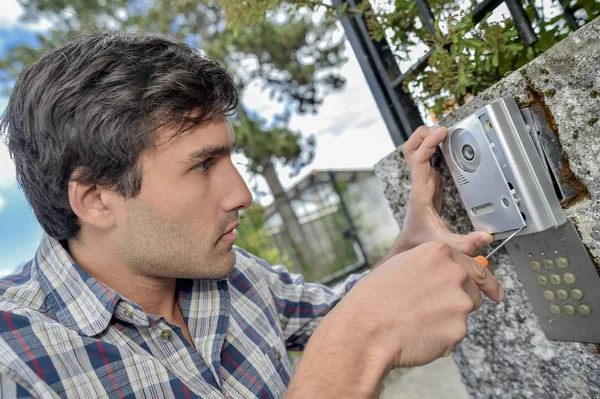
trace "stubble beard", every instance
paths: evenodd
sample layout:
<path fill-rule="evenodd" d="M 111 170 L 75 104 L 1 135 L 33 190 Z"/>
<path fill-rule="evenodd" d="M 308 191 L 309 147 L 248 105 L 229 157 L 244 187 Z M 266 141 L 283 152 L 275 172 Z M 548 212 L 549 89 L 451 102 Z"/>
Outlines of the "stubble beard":
<path fill-rule="evenodd" d="M 130 213 L 127 218 L 127 231 L 119 249 L 120 255 L 131 269 L 142 275 L 155 278 L 214 279 L 221 279 L 227 277 L 235 265 L 236 257 L 232 244 L 227 247 L 212 238 L 208 231 L 195 231 L 191 228 L 189 233 L 184 230 L 185 225 L 164 220 L 148 211 L 138 208 Z"/>

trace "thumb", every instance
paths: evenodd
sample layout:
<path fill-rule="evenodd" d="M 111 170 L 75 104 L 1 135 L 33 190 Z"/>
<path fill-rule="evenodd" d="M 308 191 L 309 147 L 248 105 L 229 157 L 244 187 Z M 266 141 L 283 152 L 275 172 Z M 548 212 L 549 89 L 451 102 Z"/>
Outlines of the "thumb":
<path fill-rule="evenodd" d="M 456 249 L 461 252 L 468 255 L 473 255 L 479 248 L 492 243 L 493 241 L 493 236 L 488 233 L 481 231 L 478 231 L 467 234 L 468 235 L 453 234 L 452 241 L 454 242 L 450 245 Z"/>

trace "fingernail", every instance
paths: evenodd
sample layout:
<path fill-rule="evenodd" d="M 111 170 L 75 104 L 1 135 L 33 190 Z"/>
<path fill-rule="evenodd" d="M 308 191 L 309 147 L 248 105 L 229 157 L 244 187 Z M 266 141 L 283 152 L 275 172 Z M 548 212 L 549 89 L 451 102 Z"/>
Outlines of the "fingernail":
<path fill-rule="evenodd" d="M 485 233 L 481 233 L 483 234 L 478 238 L 477 237 L 476 244 L 480 247 L 485 246 L 491 244 L 493 241 L 493 236 L 489 234 Z"/>
<path fill-rule="evenodd" d="M 500 300 L 503 300 L 505 295 L 504 288 L 501 286 L 500 285 L 499 292 L 500 296 Z"/>

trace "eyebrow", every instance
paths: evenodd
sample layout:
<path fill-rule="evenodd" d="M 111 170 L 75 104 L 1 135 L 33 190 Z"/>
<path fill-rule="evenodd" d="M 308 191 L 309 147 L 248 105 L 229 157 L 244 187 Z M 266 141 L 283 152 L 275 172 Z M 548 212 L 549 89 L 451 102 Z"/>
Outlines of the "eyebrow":
<path fill-rule="evenodd" d="M 185 161 L 187 163 L 191 163 L 203 159 L 209 158 L 215 156 L 229 155 L 237 149 L 237 143 L 235 142 L 230 145 L 213 146 L 209 146 L 198 149 L 193 151 L 186 156 Z"/>

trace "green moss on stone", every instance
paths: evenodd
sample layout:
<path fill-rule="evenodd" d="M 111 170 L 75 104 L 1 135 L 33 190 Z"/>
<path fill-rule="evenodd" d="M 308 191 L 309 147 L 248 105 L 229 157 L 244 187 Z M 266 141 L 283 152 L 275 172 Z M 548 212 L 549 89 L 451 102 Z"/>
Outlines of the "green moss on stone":
<path fill-rule="evenodd" d="M 549 89 L 545 91 L 544 90 L 544 94 L 548 97 L 553 97 L 556 93 L 556 89 Z"/>
<path fill-rule="evenodd" d="M 545 75 L 549 74 L 549 73 L 548 69 L 544 68 L 541 68 L 540 71 L 542 74 L 547 74 Z"/>
<path fill-rule="evenodd" d="M 598 91 L 594 90 L 590 92 L 590 97 L 593 98 L 597 98 L 598 96 Z"/>
<path fill-rule="evenodd" d="M 590 119 L 587 123 L 587 125 L 592 126 L 600 119 L 598 117 L 594 117 Z"/>

